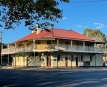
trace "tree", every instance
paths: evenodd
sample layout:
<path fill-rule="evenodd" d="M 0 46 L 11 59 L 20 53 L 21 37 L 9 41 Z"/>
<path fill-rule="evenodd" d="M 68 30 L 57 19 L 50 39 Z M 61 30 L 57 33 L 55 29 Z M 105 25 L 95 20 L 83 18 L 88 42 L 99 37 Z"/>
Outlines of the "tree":
<path fill-rule="evenodd" d="M 105 42 L 106 40 L 106 38 L 107 36 L 104 34 L 98 29 L 93 29 L 88 28 L 84 29 L 83 35 L 87 36 L 97 41 Z"/>
<path fill-rule="evenodd" d="M 0 14 L 1 18 L 0 16 L 0 21 L 5 23 L 5 29 L 9 29 L 13 28 L 14 30 L 14 24 L 19 25 L 21 20 L 25 20 L 25 26 L 33 26 L 33 24 L 36 20 L 41 26 L 43 28 L 47 27 L 45 26 L 51 26 L 51 27 L 55 26 L 49 21 L 55 22 L 59 22 L 57 21 L 58 17 L 60 20 L 62 17 L 62 13 L 64 12 L 57 7 L 61 2 L 65 2 L 67 3 L 70 1 L 68 0 L 58 0 L 60 1 L 56 0 L 0 0 L 0 4 L 1 8 Z M 44 19 L 44 22 L 40 23 L 39 23 L 42 19 L 42 22 Z M 0 25 L 0 26 L 4 26 L 2 25 Z"/>
<path fill-rule="evenodd" d="M 95 40 L 96 41 L 105 42 L 106 44 L 106 48 L 107 46 L 107 45 L 106 41 L 107 43 L 106 38 L 107 36 L 104 34 L 98 29 L 93 29 L 88 28 L 84 29 L 83 35 L 87 36 Z M 104 49 L 105 45 L 103 44 L 97 44 L 97 47 L 103 47 Z"/>

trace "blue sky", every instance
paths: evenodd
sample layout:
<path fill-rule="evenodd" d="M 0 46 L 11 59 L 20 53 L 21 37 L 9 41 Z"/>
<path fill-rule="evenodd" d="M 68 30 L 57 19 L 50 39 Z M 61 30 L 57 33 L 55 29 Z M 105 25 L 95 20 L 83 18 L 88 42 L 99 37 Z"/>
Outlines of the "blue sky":
<path fill-rule="evenodd" d="M 67 29 L 71 29 L 77 32 L 82 33 L 85 28 L 99 29 L 105 34 L 107 34 L 107 0 L 70 0 L 73 1 L 67 4 L 68 3 L 60 3 L 60 5 L 58 7 L 63 10 L 63 18 L 59 20 L 58 19 L 59 23 L 53 23 L 56 25 L 53 27 L 58 28 Z M 3 35 L 2 35 L 3 37 L 2 42 L 5 43 L 11 43 L 31 33 L 31 32 L 28 27 L 25 27 L 23 21 L 20 26 L 17 26 L 15 30 L 6 30 L 2 28 L 0 28 L 1 31 L 3 31 Z"/>

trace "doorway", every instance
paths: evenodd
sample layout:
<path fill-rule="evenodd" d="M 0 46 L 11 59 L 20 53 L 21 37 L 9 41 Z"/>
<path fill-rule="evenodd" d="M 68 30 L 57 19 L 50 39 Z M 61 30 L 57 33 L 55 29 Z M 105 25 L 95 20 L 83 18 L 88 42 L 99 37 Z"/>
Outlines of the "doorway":
<path fill-rule="evenodd" d="M 78 66 L 78 57 L 76 57 L 76 66 Z"/>
<path fill-rule="evenodd" d="M 66 42 L 66 51 L 69 47 L 68 43 L 69 44 L 70 43 Z"/>
<path fill-rule="evenodd" d="M 65 67 L 69 66 L 68 65 L 68 57 L 65 57 Z"/>
<path fill-rule="evenodd" d="M 47 66 L 50 67 L 51 65 L 51 60 L 50 56 L 47 56 Z"/>

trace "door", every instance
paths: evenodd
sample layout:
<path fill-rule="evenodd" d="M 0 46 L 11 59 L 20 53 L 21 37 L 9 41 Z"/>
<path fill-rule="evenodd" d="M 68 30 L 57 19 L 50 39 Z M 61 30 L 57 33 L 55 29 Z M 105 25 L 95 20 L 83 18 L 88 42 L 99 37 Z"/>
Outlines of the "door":
<path fill-rule="evenodd" d="M 86 50 L 90 51 L 90 44 L 87 45 L 88 49 Z"/>
<path fill-rule="evenodd" d="M 51 41 L 47 41 L 47 45 L 48 47 L 46 48 L 51 49 Z"/>
<path fill-rule="evenodd" d="M 50 56 L 47 56 L 47 66 L 51 66 L 51 60 Z"/>
<path fill-rule="evenodd" d="M 76 66 L 78 66 L 78 57 L 76 57 Z"/>
<path fill-rule="evenodd" d="M 65 67 L 69 66 L 68 65 L 68 57 L 65 57 Z"/>
<path fill-rule="evenodd" d="M 78 52 L 79 48 L 79 43 L 76 43 L 76 49 Z"/>
<path fill-rule="evenodd" d="M 66 49 L 68 49 L 69 48 L 68 43 L 67 41 L 66 43 Z"/>

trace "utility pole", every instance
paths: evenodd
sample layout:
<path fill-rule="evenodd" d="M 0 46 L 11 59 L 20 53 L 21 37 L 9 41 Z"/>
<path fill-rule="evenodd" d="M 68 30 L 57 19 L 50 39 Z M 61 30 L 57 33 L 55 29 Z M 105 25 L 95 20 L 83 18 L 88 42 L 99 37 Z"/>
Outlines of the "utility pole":
<path fill-rule="evenodd" d="M 1 65 L 2 67 L 2 31 L 0 31 L 0 53 Z"/>

